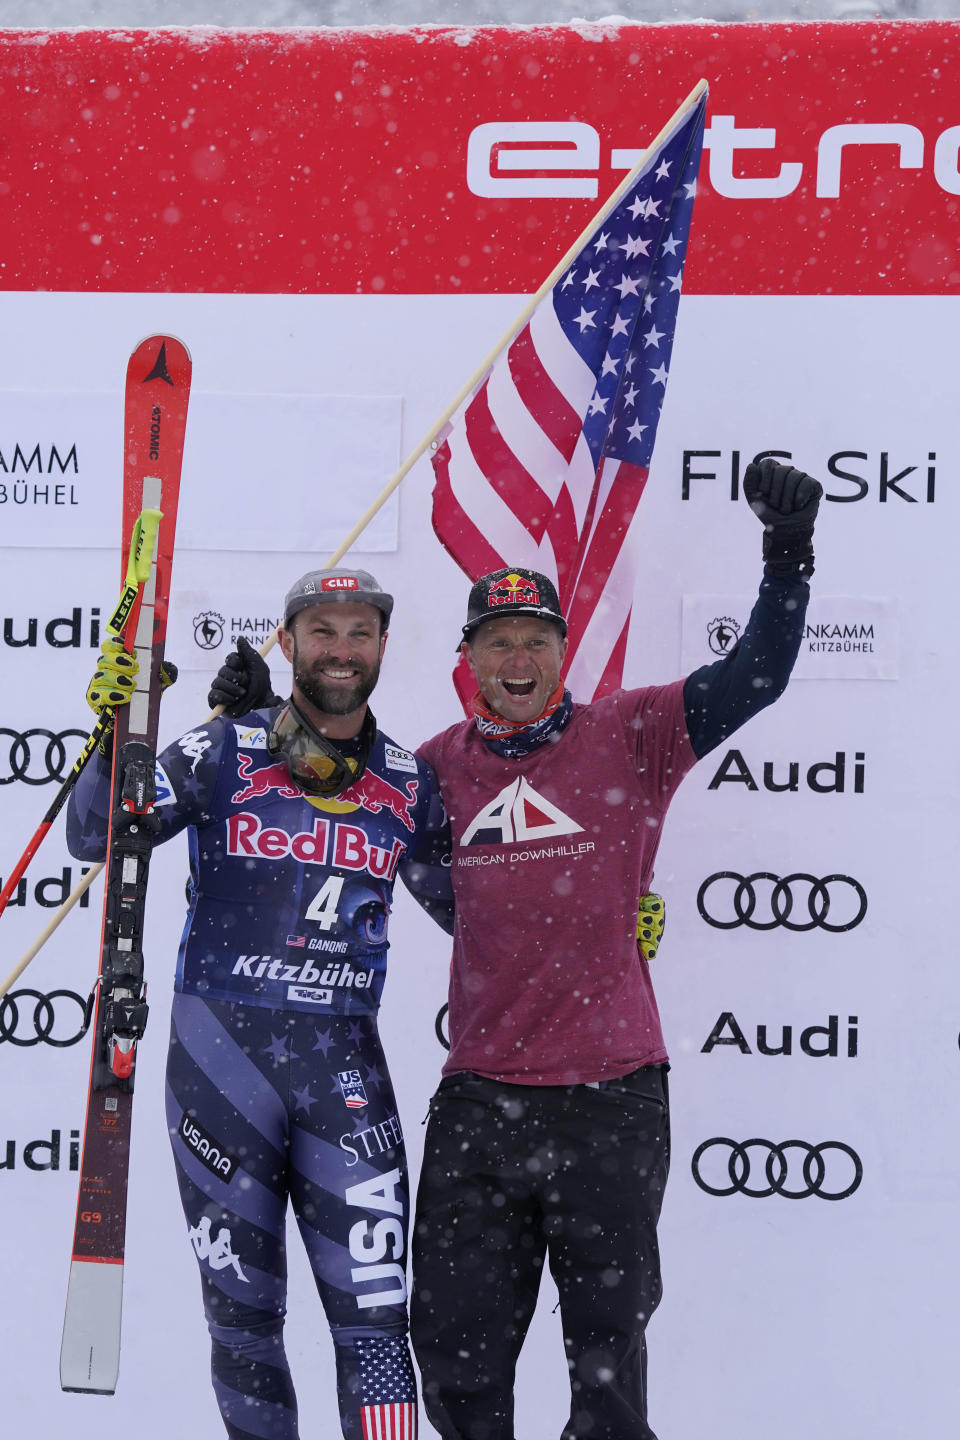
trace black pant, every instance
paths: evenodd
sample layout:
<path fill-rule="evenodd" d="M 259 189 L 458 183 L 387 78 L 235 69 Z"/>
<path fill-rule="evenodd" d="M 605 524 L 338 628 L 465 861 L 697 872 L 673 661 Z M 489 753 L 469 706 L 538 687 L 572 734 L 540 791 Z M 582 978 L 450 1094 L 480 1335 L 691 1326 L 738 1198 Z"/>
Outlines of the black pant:
<path fill-rule="evenodd" d="M 411 1331 L 427 1413 L 444 1440 L 514 1440 L 513 1390 L 516 1362 L 534 1311 L 545 1254 L 557 1285 L 572 1392 L 571 1412 L 561 1440 L 656 1440 L 647 1422 L 645 1325 L 662 1296 L 656 1230 L 669 1163 L 669 1125 L 666 1066 L 648 1066 L 599 1086 L 539 1087 L 504 1084 L 467 1072 L 444 1078 L 432 1102 L 414 1226 Z"/>

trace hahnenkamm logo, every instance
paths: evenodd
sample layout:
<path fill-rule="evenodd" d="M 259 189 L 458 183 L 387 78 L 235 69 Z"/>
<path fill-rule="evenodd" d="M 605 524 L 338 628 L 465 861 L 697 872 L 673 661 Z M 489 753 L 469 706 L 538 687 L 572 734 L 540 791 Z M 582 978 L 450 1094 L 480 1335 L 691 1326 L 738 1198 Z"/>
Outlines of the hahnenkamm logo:
<path fill-rule="evenodd" d="M 222 643 L 225 621 L 224 617 L 216 612 L 202 612 L 195 616 L 193 620 L 195 640 L 199 647 L 205 650 L 211 650 L 216 648 Z"/>
<path fill-rule="evenodd" d="M 723 656 L 729 653 L 737 642 L 740 634 L 741 626 L 737 620 L 726 616 L 714 618 L 708 625 L 708 641 L 710 649 L 716 654 Z"/>
<path fill-rule="evenodd" d="M 486 806 L 469 823 L 460 841 L 460 845 L 502 843 L 542 839 L 581 832 L 583 828 L 534 789 L 525 778 L 521 777 L 509 784 Z"/>

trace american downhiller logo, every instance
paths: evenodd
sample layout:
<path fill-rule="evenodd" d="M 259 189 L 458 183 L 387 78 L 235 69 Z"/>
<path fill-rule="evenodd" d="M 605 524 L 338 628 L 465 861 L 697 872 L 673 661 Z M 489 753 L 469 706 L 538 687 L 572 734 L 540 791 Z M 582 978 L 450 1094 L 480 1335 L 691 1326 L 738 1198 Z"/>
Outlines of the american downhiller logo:
<path fill-rule="evenodd" d="M 525 778 L 521 777 L 509 784 L 471 820 L 461 838 L 461 846 L 472 843 L 511 843 L 582 832 L 583 828 L 534 789 Z"/>

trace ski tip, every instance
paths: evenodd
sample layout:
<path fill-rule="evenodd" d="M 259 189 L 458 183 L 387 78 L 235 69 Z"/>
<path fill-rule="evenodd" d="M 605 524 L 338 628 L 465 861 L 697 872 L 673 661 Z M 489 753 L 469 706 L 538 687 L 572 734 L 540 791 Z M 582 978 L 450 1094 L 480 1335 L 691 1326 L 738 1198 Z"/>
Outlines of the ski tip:
<path fill-rule="evenodd" d="M 145 347 L 159 346 L 165 344 L 180 347 L 188 358 L 190 358 L 190 350 L 184 341 L 178 337 L 168 333 L 158 333 L 145 336 L 135 345 L 131 353 L 135 355 Z"/>
<path fill-rule="evenodd" d="M 144 384 L 158 380 L 173 388 L 189 392 L 192 369 L 192 359 L 188 348 L 183 342 L 174 336 L 159 334 L 143 338 L 131 353 L 127 369 L 128 386 L 139 382 Z"/>

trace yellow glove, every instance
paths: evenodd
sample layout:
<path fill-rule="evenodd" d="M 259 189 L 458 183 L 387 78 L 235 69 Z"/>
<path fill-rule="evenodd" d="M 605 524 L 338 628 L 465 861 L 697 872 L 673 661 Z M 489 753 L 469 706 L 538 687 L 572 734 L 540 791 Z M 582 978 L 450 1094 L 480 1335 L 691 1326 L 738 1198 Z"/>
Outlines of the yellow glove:
<path fill-rule="evenodd" d="M 87 702 L 97 715 L 105 707 L 113 708 L 129 702 L 135 689 L 139 668 L 136 655 L 127 653 L 120 637 L 111 635 L 106 637 L 102 643 L 96 670 L 86 692 Z"/>
<path fill-rule="evenodd" d="M 640 951 L 649 963 L 655 958 L 665 925 L 665 903 L 662 897 L 653 892 L 640 897 L 637 921 L 637 940 Z"/>

